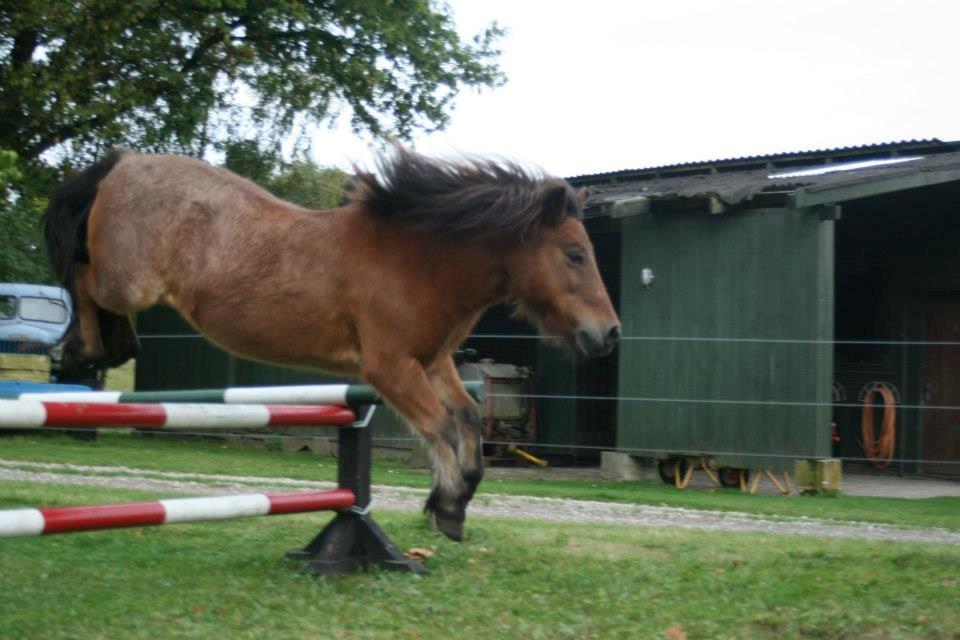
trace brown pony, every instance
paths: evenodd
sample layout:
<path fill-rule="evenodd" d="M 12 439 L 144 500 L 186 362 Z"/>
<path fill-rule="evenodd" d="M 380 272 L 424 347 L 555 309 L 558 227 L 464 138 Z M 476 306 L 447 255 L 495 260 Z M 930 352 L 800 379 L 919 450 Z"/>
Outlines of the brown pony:
<path fill-rule="evenodd" d="M 378 160 L 378 173 L 358 173 L 344 207 L 328 211 L 309 211 L 280 200 L 244 178 L 192 158 L 117 151 L 61 184 L 45 215 L 45 232 L 52 265 L 74 298 L 75 322 L 65 338 L 65 366 L 114 367 L 136 355 L 139 345 L 129 315 L 161 302 L 173 307 L 214 343 L 243 357 L 361 377 L 373 385 L 427 442 L 433 458 L 433 487 L 425 506 L 444 535 L 461 540 L 466 507 L 483 475 L 480 419 L 476 405 L 459 380 L 452 357 L 486 308 L 498 302 L 511 302 L 544 332 L 585 356 L 608 354 L 619 336 L 619 321 L 599 275 L 591 245 L 581 220 L 585 192 L 576 193 L 566 182 L 501 161 L 465 158 L 455 162 L 431 158 L 398 146 Z"/>

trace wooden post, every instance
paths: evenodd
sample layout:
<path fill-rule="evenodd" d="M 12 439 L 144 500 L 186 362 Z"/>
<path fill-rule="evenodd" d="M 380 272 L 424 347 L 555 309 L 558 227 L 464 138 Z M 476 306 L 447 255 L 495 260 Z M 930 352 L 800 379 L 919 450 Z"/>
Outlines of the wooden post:
<path fill-rule="evenodd" d="M 830 495 L 839 494 L 841 488 L 842 474 L 841 460 L 837 459 L 797 459 L 795 463 L 795 476 L 798 492 L 802 494 L 811 494 L 822 493 Z"/>

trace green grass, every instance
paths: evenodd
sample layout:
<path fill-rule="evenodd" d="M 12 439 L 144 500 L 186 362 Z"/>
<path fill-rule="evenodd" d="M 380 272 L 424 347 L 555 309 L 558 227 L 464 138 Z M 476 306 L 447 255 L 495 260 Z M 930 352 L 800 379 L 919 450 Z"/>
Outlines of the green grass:
<path fill-rule="evenodd" d="M 489 478 L 481 484 L 480 494 L 496 493 L 570 498 L 729 511 L 740 511 L 767 517 L 809 517 L 960 530 L 960 497 L 918 499 L 806 496 L 788 497 L 744 494 L 729 490 L 679 490 L 659 483 L 641 482 L 562 480 L 512 480 Z M 184 441 L 159 437 L 145 439 L 114 433 L 101 433 L 98 441 L 89 443 L 58 436 L 36 436 L 0 439 L 0 458 L 7 460 L 66 462 L 88 465 L 123 465 L 153 470 L 281 477 L 315 480 L 336 480 L 336 462 L 333 458 L 260 449 L 223 442 Z M 374 483 L 423 487 L 429 486 L 429 471 L 410 467 L 404 462 L 386 460 L 374 463 Z"/>
<path fill-rule="evenodd" d="M 681 630 L 690 638 L 956 638 L 960 623 L 958 576 L 960 572 L 960 549 L 951 546 L 843 540 L 757 534 L 658 530 L 637 527 L 554 524 L 473 518 L 465 544 L 451 543 L 427 528 L 421 515 L 381 513 L 376 516 L 401 549 L 417 546 L 434 549 L 427 577 L 379 572 L 317 580 L 280 559 L 285 551 L 305 544 L 330 516 L 322 514 L 4 540 L 0 542 L 0 637 L 5 639 L 110 638 L 676 638 Z M 19 504 L 106 502 L 146 498 L 141 492 L 9 482 L 5 494 Z"/>

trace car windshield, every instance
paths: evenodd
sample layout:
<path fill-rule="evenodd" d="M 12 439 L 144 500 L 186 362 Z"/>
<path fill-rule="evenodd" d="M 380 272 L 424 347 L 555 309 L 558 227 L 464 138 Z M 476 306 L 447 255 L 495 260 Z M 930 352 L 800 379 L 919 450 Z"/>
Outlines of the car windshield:
<path fill-rule="evenodd" d="M 65 305 L 62 301 L 45 298 L 27 297 L 21 298 L 20 317 L 25 320 L 62 324 L 66 322 L 68 318 L 67 310 Z"/>
<path fill-rule="evenodd" d="M 9 319 L 15 317 L 16 303 L 16 299 L 14 296 L 2 295 L 0 298 L 0 319 Z"/>

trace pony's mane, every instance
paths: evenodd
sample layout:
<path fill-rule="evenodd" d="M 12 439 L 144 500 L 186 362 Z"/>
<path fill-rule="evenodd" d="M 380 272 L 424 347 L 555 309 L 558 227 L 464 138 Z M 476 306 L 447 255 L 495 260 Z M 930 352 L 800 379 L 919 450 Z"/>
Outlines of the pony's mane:
<path fill-rule="evenodd" d="M 512 242 L 519 242 L 534 236 L 541 227 L 557 225 L 567 215 L 582 218 L 581 206 L 573 189 L 566 181 L 500 158 L 493 159 L 465 156 L 453 161 L 425 156 L 395 143 L 389 152 L 377 156 L 377 174 L 359 171 L 348 191 L 348 200 L 362 205 L 373 215 L 398 221 L 406 227 L 440 236 Z"/>

